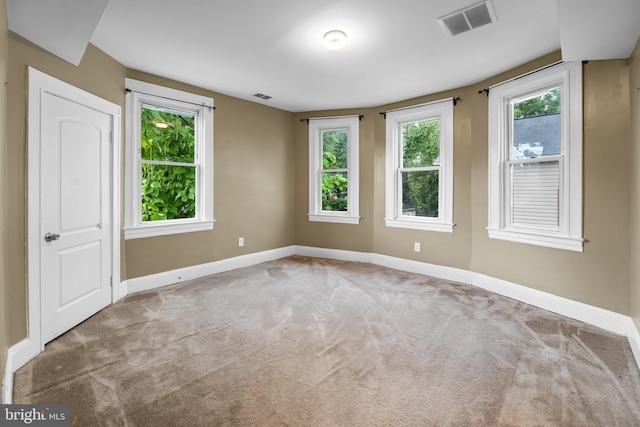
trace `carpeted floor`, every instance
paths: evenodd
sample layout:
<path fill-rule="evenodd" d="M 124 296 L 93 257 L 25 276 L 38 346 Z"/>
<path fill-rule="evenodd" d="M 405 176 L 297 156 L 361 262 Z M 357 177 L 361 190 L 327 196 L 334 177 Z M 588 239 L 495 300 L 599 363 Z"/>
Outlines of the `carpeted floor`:
<path fill-rule="evenodd" d="M 640 426 L 640 374 L 626 338 L 476 288 L 367 264 L 316 259 L 295 256 L 126 297 L 47 345 L 46 350 L 14 375 L 14 403 L 70 403 L 72 425 L 185 426 L 632 426 Z"/>

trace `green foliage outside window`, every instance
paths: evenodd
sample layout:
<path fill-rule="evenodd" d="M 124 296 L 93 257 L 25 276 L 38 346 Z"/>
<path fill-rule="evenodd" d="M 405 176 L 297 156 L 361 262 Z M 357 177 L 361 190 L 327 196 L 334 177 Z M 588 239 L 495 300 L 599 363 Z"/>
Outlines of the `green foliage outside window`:
<path fill-rule="evenodd" d="M 184 113 L 159 110 L 151 106 L 143 106 L 141 112 L 141 148 L 142 170 L 142 221 L 151 221 L 190 218 L 194 218 L 196 210 L 196 166 L 178 165 L 173 163 L 194 163 L 195 151 L 194 116 L 188 113 Z M 149 164 L 144 161 L 164 162 L 162 164 Z"/>
<path fill-rule="evenodd" d="M 559 87 L 540 95 L 514 104 L 513 113 L 513 117 L 515 120 L 520 119 L 536 117 L 554 114 L 560 114 L 560 102 L 561 100 Z"/>
<path fill-rule="evenodd" d="M 322 211 L 348 211 L 348 175 L 346 171 L 323 172 L 322 175 Z M 348 132 L 344 129 L 330 130 L 322 132 L 323 162 L 323 170 L 347 169 L 348 165 Z"/>
<path fill-rule="evenodd" d="M 402 168 L 415 168 L 435 166 L 439 166 L 440 144 L 440 123 L 437 119 L 407 124 L 402 126 L 403 161 Z M 419 171 L 411 172 L 407 171 L 402 173 L 402 192 L 403 214 L 411 216 L 438 217 L 439 171 L 433 171 Z"/>

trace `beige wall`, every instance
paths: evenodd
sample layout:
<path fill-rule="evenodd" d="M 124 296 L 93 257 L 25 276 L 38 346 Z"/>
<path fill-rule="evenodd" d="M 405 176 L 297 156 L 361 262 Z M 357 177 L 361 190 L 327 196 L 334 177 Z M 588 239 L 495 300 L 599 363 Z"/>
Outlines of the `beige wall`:
<path fill-rule="evenodd" d="M 630 256 L 631 274 L 631 314 L 637 327 L 640 331 L 640 38 L 629 61 L 630 69 L 629 74 L 630 79 L 629 90 L 630 94 L 631 140 L 631 153 L 630 158 L 631 170 L 630 191 L 631 213 L 631 252 Z"/>
<path fill-rule="evenodd" d="M 4 372 L 6 361 L 7 350 L 10 344 L 9 335 L 9 311 L 8 286 L 5 276 L 5 266 L 4 262 L 6 250 L 5 247 L 5 233 L 6 225 L 4 212 L 5 210 L 5 178 L 7 134 L 7 89 L 4 84 L 7 80 L 8 52 L 8 36 L 6 6 L 6 0 L 0 0 L 0 214 L 1 212 L 0 221 L 0 372 Z"/>
<path fill-rule="evenodd" d="M 127 77 L 214 97 L 215 102 L 214 129 L 214 210 L 215 225 L 212 231 L 130 240 L 126 240 L 127 277 L 132 278 L 232 257 L 287 246 L 294 244 L 295 227 L 293 219 L 294 191 L 293 169 L 294 157 L 292 113 L 191 87 L 183 84 L 134 71 L 129 71 Z M 238 237 L 245 237 L 245 247 L 238 247 Z"/>
<path fill-rule="evenodd" d="M 503 74 L 471 86 L 367 110 L 334 111 L 297 114 L 295 118 L 340 114 L 366 114 L 360 128 L 366 137 L 360 144 L 362 222 L 360 226 L 311 223 L 306 219 L 308 190 L 307 165 L 308 146 L 307 125 L 296 124 L 296 180 L 301 186 L 296 187 L 296 243 L 304 245 L 371 252 L 474 271 L 624 314 L 629 314 L 629 250 L 629 175 L 630 129 L 628 67 L 625 61 L 592 61 L 583 66 L 584 92 L 584 236 L 587 240 L 583 254 L 492 239 L 487 237 L 488 185 L 487 168 L 488 146 L 488 97 L 477 92 L 484 88 L 559 60 L 561 53 L 555 52 Z M 454 112 L 454 234 L 389 228 L 384 226 L 385 119 L 377 113 L 384 110 L 440 99 L 448 97 L 461 97 Z M 421 242 L 421 253 L 413 252 L 413 242 Z"/>

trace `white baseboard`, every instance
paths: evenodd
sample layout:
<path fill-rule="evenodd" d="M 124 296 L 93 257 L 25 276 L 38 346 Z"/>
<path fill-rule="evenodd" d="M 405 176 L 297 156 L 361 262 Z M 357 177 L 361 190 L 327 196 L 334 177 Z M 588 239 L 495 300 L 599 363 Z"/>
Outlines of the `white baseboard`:
<path fill-rule="evenodd" d="M 456 282 L 467 284 L 471 284 L 472 273 L 468 271 L 451 267 L 437 265 L 379 254 L 372 254 L 372 263 L 378 265 L 386 267 L 414 273 L 421 274 L 446 280 Z"/>
<path fill-rule="evenodd" d="M 631 348 L 638 366 L 640 369 L 640 332 L 637 326 L 630 316 L 628 319 L 628 327 L 626 333 Z"/>
<path fill-rule="evenodd" d="M 123 298 L 124 297 L 129 293 L 128 288 L 128 280 L 125 280 L 119 283 L 118 297 L 118 300 Z"/>
<path fill-rule="evenodd" d="M 11 352 L 9 351 L 7 355 L 7 359 L 5 369 L 2 386 L 2 404 L 12 404 L 13 377 L 13 372 L 12 365 L 13 367 Z"/>
<path fill-rule="evenodd" d="M 40 351 L 37 346 L 28 338 L 25 339 L 10 347 L 7 354 L 7 361 L 4 376 L 2 391 L 2 401 L 4 404 L 8 404 L 12 403 L 13 379 L 13 374 L 20 368 L 37 355 Z"/>
<path fill-rule="evenodd" d="M 8 353 L 8 360 L 12 360 L 12 372 L 14 372 L 23 366 L 37 355 L 43 350 L 43 346 L 41 346 L 37 343 L 29 338 L 26 338 L 10 347 Z"/>
<path fill-rule="evenodd" d="M 371 253 L 332 249 L 303 246 L 295 246 L 295 255 L 306 256 L 311 257 L 332 259 L 344 261 L 371 263 Z"/>
<path fill-rule="evenodd" d="M 583 322 L 620 335 L 626 335 L 628 330 L 628 323 L 629 317 L 618 313 L 534 289 L 477 273 L 473 273 L 472 285 L 482 288 L 530 305 Z"/>
<path fill-rule="evenodd" d="M 287 246 L 289 247 L 280 248 L 221 260 L 173 270 L 126 280 L 126 293 L 120 295 L 124 296 L 128 293 L 134 293 L 157 288 L 206 276 L 249 266 L 290 256 L 295 254 L 295 246 Z"/>

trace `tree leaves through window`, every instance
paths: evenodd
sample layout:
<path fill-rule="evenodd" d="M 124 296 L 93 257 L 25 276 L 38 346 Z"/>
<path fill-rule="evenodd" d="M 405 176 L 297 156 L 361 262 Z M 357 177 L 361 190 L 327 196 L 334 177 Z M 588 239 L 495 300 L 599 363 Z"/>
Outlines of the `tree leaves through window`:
<path fill-rule="evenodd" d="M 193 114 L 166 110 L 152 106 L 143 105 L 141 112 L 141 148 L 142 170 L 141 194 L 142 220 L 149 221 L 194 218 L 196 210 L 196 168 L 194 163 L 195 155 L 195 118 Z"/>

